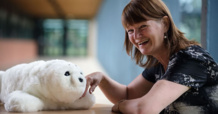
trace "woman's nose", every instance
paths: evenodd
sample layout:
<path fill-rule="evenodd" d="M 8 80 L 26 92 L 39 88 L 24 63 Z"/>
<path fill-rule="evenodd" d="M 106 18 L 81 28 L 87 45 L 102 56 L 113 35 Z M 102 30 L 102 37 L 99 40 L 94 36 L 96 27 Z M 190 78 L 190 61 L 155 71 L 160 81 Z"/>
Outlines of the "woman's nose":
<path fill-rule="evenodd" d="M 140 30 L 135 30 L 134 35 L 135 40 L 136 39 L 141 37 L 142 36 Z"/>

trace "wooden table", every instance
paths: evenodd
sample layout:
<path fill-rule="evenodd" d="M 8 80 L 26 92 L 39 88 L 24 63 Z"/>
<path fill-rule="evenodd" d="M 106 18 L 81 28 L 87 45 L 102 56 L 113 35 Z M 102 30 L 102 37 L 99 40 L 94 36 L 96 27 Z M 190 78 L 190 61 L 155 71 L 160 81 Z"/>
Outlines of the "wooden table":
<path fill-rule="evenodd" d="M 87 110 L 70 110 L 54 111 L 43 111 L 28 113 L 21 113 L 24 114 L 116 114 L 112 112 L 111 111 L 112 105 L 106 104 L 95 104 L 91 109 Z M 6 112 L 3 105 L 1 105 L 0 108 L 0 114 L 20 114 L 18 113 L 12 113 Z"/>

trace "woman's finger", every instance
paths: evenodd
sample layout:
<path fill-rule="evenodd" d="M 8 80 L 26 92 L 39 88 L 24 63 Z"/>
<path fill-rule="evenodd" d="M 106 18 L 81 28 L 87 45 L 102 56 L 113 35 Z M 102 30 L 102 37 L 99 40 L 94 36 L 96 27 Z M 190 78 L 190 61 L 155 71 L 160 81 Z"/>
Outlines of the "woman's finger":
<path fill-rule="evenodd" d="M 84 97 L 86 94 L 88 90 L 89 84 L 90 86 L 90 80 L 91 82 L 90 78 L 86 78 L 87 82 L 86 80 L 86 86 L 85 90 L 83 94 L 80 98 Z"/>
<path fill-rule="evenodd" d="M 94 93 L 94 91 L 97 86 L 97 84 L 93 85 L 92 85 L 89 90 L 89 91 L 91 95 L 93 91 Z"/>

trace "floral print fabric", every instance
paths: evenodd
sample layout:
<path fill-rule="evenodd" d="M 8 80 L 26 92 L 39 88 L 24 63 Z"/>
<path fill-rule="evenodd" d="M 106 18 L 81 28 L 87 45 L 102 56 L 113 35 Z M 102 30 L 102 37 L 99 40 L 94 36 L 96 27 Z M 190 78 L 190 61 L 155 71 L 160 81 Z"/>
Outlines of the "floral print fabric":
<path fill-rule="evenodd" d="M 168 67 L 165 73 L 163 67 L 161 64 L 159 64 L 149 69 L 145 69 L 142 74 L 145 79 L 154 83 L 160 80 L 164 79 L 170 81 L 190 87 L 190 89 L 178 98 L 178 99 L 163 110 L 162 113 L 173 114 L 218 114 L 218 68 L 217 64 L 212 58 L 207 51 L 200 47 L 201 46 L 193 45 L 172 55 L 168 64 Z"/>

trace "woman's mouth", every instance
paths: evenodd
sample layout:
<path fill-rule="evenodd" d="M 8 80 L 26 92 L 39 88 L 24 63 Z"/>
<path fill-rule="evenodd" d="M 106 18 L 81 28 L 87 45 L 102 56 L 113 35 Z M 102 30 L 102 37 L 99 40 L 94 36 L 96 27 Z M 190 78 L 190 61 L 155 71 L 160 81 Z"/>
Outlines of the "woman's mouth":
<path fill-rule="evenodd" d="M 149 42 L 149 38 L 148 40 L 143 41 L 137 44 L 139 45 L 143 45 Z"/>

